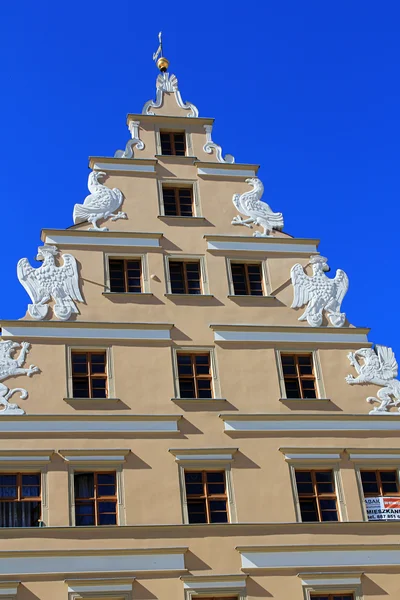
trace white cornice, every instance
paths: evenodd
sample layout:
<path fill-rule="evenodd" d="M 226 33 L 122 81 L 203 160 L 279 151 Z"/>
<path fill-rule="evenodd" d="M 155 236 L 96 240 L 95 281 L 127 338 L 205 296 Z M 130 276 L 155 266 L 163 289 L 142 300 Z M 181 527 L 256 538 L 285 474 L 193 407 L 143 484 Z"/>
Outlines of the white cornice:
<path fill-rule="evenodd" d="M 178 424 L 181 415 L 94 415 L 42 415 L 35 415 L 1 416 L 0 421 L 0 433 L 4 434 L 11 433 L 72 433 L 88 435 L 92 433 L 111 433 L 115 435 L 128 433 L 147 434 L 170 434 L 179 433 Z M 82 454 L 91 455 L 85 449 Z M 26 455 L 31 454 L 27 450 Z"/>
<path fill-rule="evenodd" d="M 112 593 L 121 592 L 132 592 L 132 587 L 134 579 L 136 578 L 132 577 L 130 579 L 124 580 L 120 578 L 110 579 L 111 578 L 103 579 L 84 579 L 66 580 L 68 587 L 68 592 L 79 593 L 103 593 L 108 592 Z"/>
<path fill-rule="evenodd" d="M 345 449 L 331 448 L 278 448 L 284 454 L 285 460 L 289 462 L 300 461 L 323 461 L 337 461 L 341 459 L 341 454 Z"/>
<path fill-rule="evenodd" d="M 205 234 L 204 237 L 207 242 L 207 249 L 211 251 L 231 252 L 232 251 L 245 252 L 249 251 L 253 252 L 272 253 L 284 253 L 300 255 L 309 255 L 317 252 L 319 240 L 315 239 L 303 239 L 283 238 L 272 236 L 269 238 L 259 238 L 244 236 L 216 235 L 215 234 Z"/>
<path fill-rule="evenodd" d="M 237 548 L 241 555 L 242 569 L 246 571 L 251 571 L 261 569 L 268 569 L 295 568 L 295 569 L 324 567 L 345 567 L 386 566 L 398 566 L 400 559 L 400 545 L 388 547 L 375 545 L 369 547 L 307 546 Z"/>
<path fill-rule="evenodd" d="M 0 465 L 5 465 L 9 464 L 22 463 L 32 465 L 42 465 L 50 463 L 52 455 L 54 454 L 55 450 L 29 450 L 31 449 L 23 450 L 13 450 L 9 449 L 0 451 Z"/>
<path fill-rule="evenodd" d="M 231 462 L 238 449 L 236 448 L 210 448 L 190 449 L 183 448 L 179 449 L 169 449 L 169 452 L 174 455 L 177 462 Z"/>
<path fill-rule="evenodd" d="M 94 170 L 98 170 L 106 172 L 118 172 L 145 173 L 149 173 L 151 174 L 156 172 L 157 159 L 142 159 L 122 158 L 100 157 L 90 157 L 89 162 L 89 167 Z"/>
<path fill-rule="evenodd" d="M 82 322 L 65 322 L 53 321 L 41 322 L 25 320 L 17 321 L 1 321 L 1 338 L 8 338 L 18 337 L 29 338 L 77 339 L 86 340 L 135 340 L 153 342 L 167 341 L 171 340 L 170 330 L 172 329 L 172 324 L 158 323 L 104 323 Z"/>
<path fill-rule="evenodd" d="M 368 340 L 367 335 L 370 329 L 362 328 L 342 328 L 339 330 L 333 327 L 318 327 L 313 328 L 307 327 L 285 326 L 270 326 L 243 324 L 211 324 L 210 326 L 214 333 L 214 340 L 217 342 L 230 343 L 299 343 L 360 344 L 368 344 Z"/>
<path fill-rule="evenodd" d="M 0 582 L 0 597 L 7 597 L 9 598 L 17 595 L 18 586 L 20 585 L 20 581 L 2 581 L 4 582 Z"/>
<path fill-rule="evenodd" d="M 122 463 L 126 461 L 126 456 L 130 453 L 130 449 L 118 449 L 112 450 L 106 449 L 100 450 L 82 449 L 80 450 L 58 450 L 58 454 L 67 462 L 72 463 L 114 463 Z"/>
<path fill-rule="evenodd" d="M 375 416 L 367 414 L 353 415 L 342 414 L 338 415 L 316 414 L 308 415 L 302 414 L 298 415 L 286 414 L 250 414 L 224 413 L 219 415 L 224 423 L 224 429 L 226 433 L 235 434 L 245 433 L 290 432 L 312 432 L 317 433 L 322 431 L 335 432 L 366 431 L 400 431 L 400 415 L 380 416 Z"/>
<path fill-rule="evenodd" d="M 71 550 L 64 552 L 51 552 L 34 550 L 34 552 L 0 552 L 0 576 L 36 574 L 34 575 L 61 574 L 99 574 L 108 573 L 113 574 L 139 572 L 180 572 L 185 571 L 184 556 L 187 548 L 156 548 L 149 550 L 131 550 L 121 551 L 112 549 L 107 551 L 99 550 L 89 550 L 85 551 Z"/>
<path fill-rule="evenodd" d="M 160 240 L 163 235 L 162 233 L 122 232 L 101 232 L 78 229 L 61 230 L 43 229 L 41 239 L 47 244 L 53 244 L 65 247 L 86 246 L 115 247 L 135 247 L 160 248 Z"/>

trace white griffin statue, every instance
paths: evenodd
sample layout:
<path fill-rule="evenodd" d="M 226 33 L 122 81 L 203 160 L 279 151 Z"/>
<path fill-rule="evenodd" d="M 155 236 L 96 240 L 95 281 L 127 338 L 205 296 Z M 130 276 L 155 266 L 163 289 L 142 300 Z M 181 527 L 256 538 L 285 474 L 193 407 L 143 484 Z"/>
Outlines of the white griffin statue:
<path fill-rule="evenodd" d="M 34 365 L 30 365 L 28 369 L 23 367 L 26 357 L 30 347 L 30 344 L 26 342 L 19 343 L 11 341 L 0 341 L 0 382 L 8 378 L 23 375 L 30 377 L 36 373 L 40 373 L 40 369 Z M 0 415 L 9 414 L 22 414 L 26 413 L 16 405 L 7 401 L 14 393 L 19 392 L 21 399 L 25 399 L 29 396 L 27 390 L 20 388 L 9 389 L 6 385 L 0 383 L 0 405 L 4 406 L 4 410 L 0 411 Z M 17 348 L 22 348 L 17 358 L 13 356 Z"/>
<path fill-rule="evenodd" d="M 327 258 L 317 255 L 311 257 L 309 263 L 312 265 L 313 273 L 311 277 L 306 274 L 302 265 L 298 263 L 293 266 L 291 270 L 291 279 L 294 290 L 294 298 L 291 307 L 298 308 L 307 304 L 306 310 L 298 320 L 302 321 L 306 320 L 313 327 L 319 327 L 322 323 L 322 314 L 324 309 L 332 325 L 336 327 L 342 327 L 345 322 L 345 313 L 340 312 L 342 301 L 348 289 L 349 283 L 347 275 L 343 270 L 338 269 L 335 278 L 331 279 L 326 276 L 325 272 L 330 270 L 327 264 Z"/>
<path fill-rule="evenodd" d="M 116 188 L 111 189 L 100 183 L 99 179 L 107 176 L 106 172 L 98 171 L 93 171 L 89 174 L 88 183 L 88 188 L 91 194 L 87 196 L 82 204 L 75 204 L 73 212 L 73 218 L 74 224 L 82 223 L 87 221 L 93 225 L 88 230 L 103 231 L 108 231 L 108 227 L 98 227 L 97 222 L 99 219 L 105 220 L 111 217 L 112 222 L 121 219 L 127 219 L 126 213 L 121 211 L 115 213 L 120 207 L 124 198 L 122 192 Z"/>
<path fill-rule="evenodd" d="M 357 372 L 357 378 L 349 374 L 346 378 L 347 383 L 351 385 L 364 384 L 374 384 L 379 386 L 383 386 L 377 393 L 377 397 L 368 397 L 366 402 L 380 404 L 372 409 L 369 414 L 376 414 L 389 413 L 391 407 L 397 407 L 400 403 L 400 382 L 397 378 L 398 372 L 398 366 L 393 349 L 384 346 L 376 345 L 375 348 L 363 348 L 353 353 L 348 353 L 348 359 Z M 364 363 L 359 363 L 360 359 Z"/>
<path fill-rule="evenodd" d="M 56 246 L 45 245 L 38 248 L 37 260 L 43 260 L 42 265 L 36 269 L 31 266 L 27 258 L 20 259 L 17 266 L 17 275 L 20 282 L 26 290 L 32 301 L 28 306 L 29 313 L 33 319 L 41 320 L 46 317 L 49 309 L 47 303 L 53 298 L 55 302 L 54 313 L 57 318 L 63 321 L 68 320 L 72 313 L 79 313 L 74 301 L 84 302 L 79 287 L 79 282 L 76 259 L 70 254 L 63 254 L 63 265 L 59 267 L 55 264 L 55 257 L 58 253 Z"/>
<path fill-rule="evenodd" d="M 234 194 L 232 200 L 234 205 L 239 212 L 248 217 L 244 221 L 241 216 L 237 215 L 231 222 L 232 225 L 242 225 L 251 228 L 255 225 L 260 225 L 263 229 L 263 234 L 257 231 L 252 235 L 255 237 L 269 237 L 274 229 L 279 230 L 283 228 L 284 222 L 282 213 L 276 213 L 272 211 L 268 204 L 260 200 L 264 191 L 263 184 L 259 178 L 247 178 L 245 182 L 252 186 L 253 189 L 242 194 Z"/>

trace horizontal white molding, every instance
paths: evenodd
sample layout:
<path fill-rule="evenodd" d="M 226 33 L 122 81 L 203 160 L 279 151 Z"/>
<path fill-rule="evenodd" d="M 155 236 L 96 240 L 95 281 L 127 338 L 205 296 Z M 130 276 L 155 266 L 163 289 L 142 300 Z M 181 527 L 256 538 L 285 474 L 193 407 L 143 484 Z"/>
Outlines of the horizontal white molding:
<path fill-rule="evenodd" d="M 136 571 L 148 571 L 152 572 L 159 571 L 180 571 L 185 570 L 184 559 L 184 551 L 180 552 L 140 553 L 115 553 L 111 551 L 105 554 L 101 554 L 91 550 L 86 554 L 70 551 L 64 555 L 58 555 L 37 552 L 21 555 L 9 553 L 0 553 L 0 576 L 13 574 L 24 575 L 36 574 L 34 575 L 64 573 L 68 574 L 79 573 L 122 573 Z"/>
<path fill-rule="evenodd" d="M 174 433 L 179 431 L 178 422 L 180 415 L 171 417 L 163 416 L 138 418 L 137 416 L 125 415 L 114 418 L 110 415 L 95 416 L 89 415 L 83 417 L 66 415 L 54 416 L 41 416 L 19 415 L 17 416 L 0 416 L 0 433 L 120 433 Z M 95 461 L 99 458 L 92 455 L 89 461 Z"/>
<path fill-rule="evenodd" d="M 285 459 L 290 461 L 293 460 L 340 460 L 341 456 L 339 453 L 317 453 L 319 452 L 313 453 L 285 453 Z"/>
<path fill-rule="evenodd" d="M 68 455 L 63 455 L 64 459 L 70 462 L 78 462 L 76 463 L 83 462 L 105 462 L 103 463 L 110 462 L 114 463 L 117 462 L 124 462 L 126 458 L 124 455 L 79 455 L 81 456 L 73 455 Z"/>
<path fill-rule="evenodd" d="M 347 585 L 352 586 L 361 585 L 361 577 L 353 577 L 355 576 L 347 577 L 344 575 L 341 577 L 331 577 L 317 578 L 309 577 L 311 578 L 303 577 L 301 579 L 303 586 L 342 586 Z"/>
<path fill-rule="evenodd" d="M 349 456 L 350 460 L 354 461 L 361 460 L 365 461 L 374 460 L 379 460 L 383 461 L 387 460 L 394 461 L 400 461 L 400 451 L 397 453 L 390 453 L 392 454 L 384 453 L 350 453 Z"/>
<path fill-rule="evenodd" d="M 229 454 L 225 453 L 226 454 L 176 454 L 175 457 L 177 461 L 189 461 L 193 462 L 200 461 L 204 462 L 205 461 L 229 461 L 233 460 L 233 454 Z"/>
<path fill-rule="evenodd" d="M 33 462 L 37 464 L 40 463 L 49 463 L 51 460 L 51 454 L 47 455 L 22 455 L 16 454 L 12 456 L 0 456 L 0 464 L 9 463 L 21 462 L 25 463 L 29 462 Z"/>
<path fill-rule="evenodd" d="M 135 172 L 154 173 L 156 169 L 155 168 L 155 164 L 142 164 L 132 163 L 132 164 L 113 162 L 114 163 L 106 162 L 95 162 L 93 165 L 93 170 L 101 170 L 106 172 L 111 171 L 120 171 Z"/>
<path fill-rule="evenodd" d="M 17 595 L 17 591 L 19 583 L 20 582 L 4 582 L 3 581 L 2 586 L 0 586 L 0 597 L 15 596 Z M 6 587 L 2 587 L 3 585 Z"/>
<path fill-rule="evenodd" d="M 197 171 L 198 175 L 206 175 L 222 177 L 252 177 L 256 176 L 256 169 L 224 169 L 218 168 L 198 167 Z"/>
<path fill-rule="evenodd" d="M 314 548 L 310 547 L 309 549 L 296 550 L 296 549 L 281 548 L 275 551 L 260 551 L 254 552 L 245 550 L 241 552 L 242 565 L 242 569 L 270 569 L 282 568 L 335 567 L 360 567 L 385 566 L 398 565 L 400 561 L 400 549 L 373 548 L 359 549 L 328 549 Z"/>
<path fill-rule="evenodd" d="M 368 339 L 365 333 L 335 333 L 316 331 L 311 328 L 302 328 L 304 332 L 294 331 L 280 331 L 249 329 L 232 329 L 224 330 L 222 325 L 220 329 L 214 326 L 214 340 L 217 342 L 256 342 L 309 343 L 347 343 L 351 344 L 356 343 L 368 343 Z"/>
<path fill-rule="evenodd" d="M 340 417 L 333 417 L 318 415 L 318 419 L 310 416 L 300 418 L 296 416 L 283 415 L 278 417 L 267 415 L 254 415 L 255 419 L 251 419 L 251 415 L 241 416 L 223 414 L 219 416 L 224 422 L 225 432 L 272 432 L 276 431 L 291 432 L 345 431 L 400 431 L 400 418 L 367 415 L 353 416 L 343 415 Z"/>
<path fill-rule="evenodd" d="M 100 327 L 96 328 L 67 326 L 62 327 L 56 326 L 41 326 L 35 323 L 33 326 L 19 325 L 5 325 L 2 329 L 2 337 L 20 337 L 27 338 L 32 337 L 72 339 L 99 339 L 122 340 L 164 341 L 171 339 L 170 330 L 166 328 L 158 329 L 156 324 L 151 328 L 136 329 L 126 328 L 104 328 Z"/>
<path fill-rule="evenodd" d="M 110 583 L 110 584 L 103 583 L 94 584 L 96 583 L 85 584 L 83 581 L 82 583 L 68 584 L 68 592 L 82 593 L 83 592 L 93 592 L 97 593 L 102 592 L 132 592 L 132 582 L 125 584 Z"/>
<path fill-rule="evenodd" d="M 216 581 L 189 581 L 191 582 L 184 581 L 184 589 L 195 590 L 232 589 L 246 588 L 246 581 L 242 579 L 243 580 L 230 580 L 226 580 Z"/>
<path fill-rule="evenodd" d="M 237 251 L 242 252 L 247 251 L 279 253 L 312 254 L 317 252 L 317 246 L 314 244 L 297 244 L 294 242 L 290 244 L 284 243 L 279 243 L 279 239 L 275 238 L 273 243 L 259 243 L 246 240 L 241 241 L 238 239 L 237 241 L 207 240 L 207 249 L 215 251 Z"/>
<path fill-rule="evenodd" d="M 92 246 L 113 247 L 160 247 L 159 237 L 128 237 L 124 236 L 118 237 L 111 235 L 92 236 L 86 235 L 65 235 L 54 234 L 45 236 L 45 244 L 53 244 L 67 246 L 83 246 L 88 245 Z"/>

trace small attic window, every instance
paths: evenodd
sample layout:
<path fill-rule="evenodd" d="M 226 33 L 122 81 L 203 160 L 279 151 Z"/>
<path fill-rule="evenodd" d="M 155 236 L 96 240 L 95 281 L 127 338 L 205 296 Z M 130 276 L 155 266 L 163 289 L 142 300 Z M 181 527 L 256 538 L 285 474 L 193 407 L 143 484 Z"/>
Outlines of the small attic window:
<path fill-rule="evenodd" d="M 165 155 L 186 156 L 186 149 L 185 132 L 160 132 L 161 148 L 161 154 Z"/>

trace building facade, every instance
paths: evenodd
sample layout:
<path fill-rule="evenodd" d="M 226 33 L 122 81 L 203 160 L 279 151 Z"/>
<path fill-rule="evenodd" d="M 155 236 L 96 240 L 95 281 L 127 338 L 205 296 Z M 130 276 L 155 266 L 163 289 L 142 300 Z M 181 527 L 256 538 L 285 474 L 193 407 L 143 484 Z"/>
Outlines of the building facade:
<path fill-rule="evenodd" d="M 348 600 L 398 598 L 400 591 L 399 507 L 400 415 L 396 407 L 400 397 L 396 358 L 390 348 L 369 344 L 366 330 L 349 324 L 340 306 L 349 285 L 345 272 L 326 275 L 327 262 L 318 252 L 318 240 L 294 238 L 283 232 L 283 215 L 263 202 L 257 164 L 238 164 L 212 140 L 213 119 L 200 117 L 195 106 L 182 100 L 176 77 L 167 73 L 167 61 L 160 59 L 155 99 L 146 103 L 141 114 L 128 114 L 129 142 L 112 157 L 90 157 L 89 195 L 72 206 L 74 225 L 63 230 L 44 229 L 38 255 L 41 265 L 19 260 L 18 276 L 30 297 L 26 316 L 18 321 L 2 321 L 0 404 L 0 596 L 9 600 L 148 600 L 205 599 Z"/>

